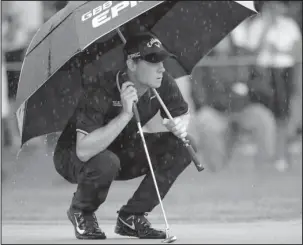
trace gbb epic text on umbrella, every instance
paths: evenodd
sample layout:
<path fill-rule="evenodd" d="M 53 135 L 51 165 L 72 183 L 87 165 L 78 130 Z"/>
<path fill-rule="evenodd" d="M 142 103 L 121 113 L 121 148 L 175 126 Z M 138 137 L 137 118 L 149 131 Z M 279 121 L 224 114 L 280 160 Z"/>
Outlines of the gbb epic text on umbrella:
<path fill-rule="evenodd" d="M 145 2 L 143 1 L 126 1 L 118 2 L 112 7 L 114 1 L 108 1 L 103 4 L 89 11 L 83 15 L 82 15 L 81 19 L 83 22 L 93 17 L 92 22 L 92 28 L 96 28 L 107 22 L 113 18 L 117 17 L 118 16 L 120 11 L 124 9 L 136 7 L 138 3 Z"/>

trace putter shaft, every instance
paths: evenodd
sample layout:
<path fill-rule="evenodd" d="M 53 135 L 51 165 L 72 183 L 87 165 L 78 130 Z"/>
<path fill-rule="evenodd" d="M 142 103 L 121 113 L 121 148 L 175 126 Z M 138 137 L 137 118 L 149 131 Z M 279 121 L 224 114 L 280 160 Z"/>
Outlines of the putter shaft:
<path fill-rule="evenodd" d="M 138 120 L 137 123 L 137 124 L 142 141 L 143 145 L 146 155 L 147 159 L 151 172 L 155 187 L 159 201 L 161 207 L 165 222 L 166 226 L 166 236 L 168 236 L 169 226 L 167 220 L 166 215 L 161 198 L 158 187 L 156 179 L 154 173 L 153 166 L 152 166 L 150 157 L 147 146 L 145 140 L 141 124 Z"/>

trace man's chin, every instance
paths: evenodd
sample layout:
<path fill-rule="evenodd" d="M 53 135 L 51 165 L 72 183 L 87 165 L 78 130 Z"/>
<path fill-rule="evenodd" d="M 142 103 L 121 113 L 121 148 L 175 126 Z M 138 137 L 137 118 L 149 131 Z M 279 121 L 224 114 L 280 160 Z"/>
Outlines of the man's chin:
<path fill-rule="evenodd" d="M 159 85 L 156 85 L 151 88 L 155 88 L 155 89 L 160 87 L 161 86 L 161 82 Z"/>
<path fill-rule="evenodd" d="M 151 85 L 151 88 L 159 88 L 161 85 L 162 81 L 158 81 L 154 83 Z"/>

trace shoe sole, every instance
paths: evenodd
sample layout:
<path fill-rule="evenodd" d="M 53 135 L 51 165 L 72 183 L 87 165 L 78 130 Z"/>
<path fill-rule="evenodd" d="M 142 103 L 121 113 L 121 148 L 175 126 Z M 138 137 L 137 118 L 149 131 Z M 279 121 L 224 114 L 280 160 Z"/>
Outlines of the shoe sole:
<path fill-rule="evenodd" d="M 106 236 L 104 235 L 98 235 L 94 236 L 90 235 L 91 236 L 83 235 L 79 234 L 76 229 L 76 224 L 74 222 L 69 210 L 68 209 L 67 214 L 68 218 L 72 224 L 73 224 L 76 238 L 80 240 L 102 240 L 106 239 Z"/>

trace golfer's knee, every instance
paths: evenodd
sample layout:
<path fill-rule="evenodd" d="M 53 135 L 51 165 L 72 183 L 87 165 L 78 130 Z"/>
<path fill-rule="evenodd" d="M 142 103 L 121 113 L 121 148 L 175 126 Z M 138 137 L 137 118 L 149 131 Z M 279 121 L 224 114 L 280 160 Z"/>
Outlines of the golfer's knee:
<path fill-rule="evenodd" d="M 91 179 L 103 181 L 104 180 L 109 180 L 109 181 L 113 180 L 116 176 L 120 168 L 120 159 L 112 152 L 108 150 L 104 150 L 106 151 L 101 152 L 95 156 L 85 163 L 84 171 L 84 175 L 86 179 Z"/>

